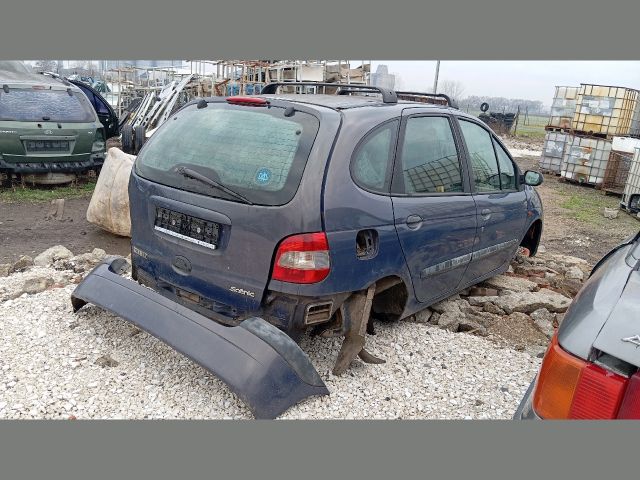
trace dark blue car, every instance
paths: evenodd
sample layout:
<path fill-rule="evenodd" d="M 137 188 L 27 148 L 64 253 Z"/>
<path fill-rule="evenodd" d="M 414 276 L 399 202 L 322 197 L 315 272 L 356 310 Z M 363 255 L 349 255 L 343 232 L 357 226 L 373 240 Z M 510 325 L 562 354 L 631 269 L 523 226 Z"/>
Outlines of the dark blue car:
<path fill-rule="evenodd" d="M 336 94 L 277 94 L 278 85 L 270 85 L 261 96 L 218 98 L 197 101 L 182 108 L 153 135 L 137 157 L 129 186 L 132 226 L 132 277 L 173 302 L 223 325 L 234 326 L 257 316 L 295 340 L 310 327 L 315 334 L 345 337 L 333 373 L 342 373 L 356 356 L 369 363 L 382 362 L 364 349 L 366 332 L 372 329 L 371 318 L 402 319 L 469 286 L 505 271 L 520 245 L 535 254 L 542 230 L 542 205 L 533 187 L 543 180 L 537 172 L 522 174 L 499 138 L 480 120 L 447 105 L 401 100 L 407 98 L 441 102 L 444 96 L 407 94 L 360 86 L 340 86 Z"/>

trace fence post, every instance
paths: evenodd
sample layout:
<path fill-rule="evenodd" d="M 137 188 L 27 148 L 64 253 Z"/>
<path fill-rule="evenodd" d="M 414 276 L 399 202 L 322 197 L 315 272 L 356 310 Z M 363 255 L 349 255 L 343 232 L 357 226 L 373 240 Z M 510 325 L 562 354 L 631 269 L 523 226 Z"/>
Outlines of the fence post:
<path fill-rule="evenodd" d="M 520 107 L 519 105 L 516 114 L 514 126 L 514 131 L 513 135 L 515 136 L 517 135 L 517 131 L 519 119 L 520 111 Z"/>

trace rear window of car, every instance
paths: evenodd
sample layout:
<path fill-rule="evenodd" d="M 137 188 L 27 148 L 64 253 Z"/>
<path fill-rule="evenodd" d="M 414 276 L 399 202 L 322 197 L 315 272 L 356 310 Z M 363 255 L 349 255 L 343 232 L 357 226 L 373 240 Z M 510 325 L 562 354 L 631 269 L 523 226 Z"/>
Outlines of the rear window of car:
<path fill-rule="evenodd" d="M 52 90 L 18 89 L 11 88 L 8 92 L 0 91 L 0 120 L 27 121 L 44 121 L 82 123 L 92 122 L 96 120 L 95 111 L 82 92 L 72 92 L 71 96 L 66 90 Z"/>
<path fill-rule="evenodd" d="M 186 190 L 236 201 L 233 197 L 196 179 L 184 177 L 177 172 L 178 167 L 186 167 L 216 181 L 245 197 L 253 203 L 264 205 L 281 205 L 289 202 L 297 190 L 312 146 L 319 128 L 319 120 L 314 116 L 296 109 L 293 115 L 285 116 L 285 108 L 229 105 L 225 103 L 209 103 L 207 108 L 198 109 L 195 105 L 188 107 L 174 115 L 150 139 L 140 153 L 136 162 L 136 171 L 140 176 L 162 184 Z"/>

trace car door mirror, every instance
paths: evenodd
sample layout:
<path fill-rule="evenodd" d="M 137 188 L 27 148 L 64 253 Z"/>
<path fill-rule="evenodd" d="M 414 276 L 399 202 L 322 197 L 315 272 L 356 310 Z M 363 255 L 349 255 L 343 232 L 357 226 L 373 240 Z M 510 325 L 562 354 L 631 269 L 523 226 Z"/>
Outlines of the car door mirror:
<path fill-rule="evenodd" d="M 530 171 L 530 170 L 525 172 L 524 177 L 524 182 L 526 185 L 533 186 L 538 186 L 543 183 L 543 176 L 541 173 L 534 171 Z"/>

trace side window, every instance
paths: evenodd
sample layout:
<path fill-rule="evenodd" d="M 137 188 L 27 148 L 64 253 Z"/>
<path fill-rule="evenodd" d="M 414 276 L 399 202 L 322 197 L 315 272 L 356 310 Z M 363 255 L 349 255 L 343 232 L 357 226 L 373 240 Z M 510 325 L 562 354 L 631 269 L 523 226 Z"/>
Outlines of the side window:
<path fill-rule="evenodd" d="M 479 192 L 486 192 L 500 190 L 500 178 L 498 166 L 492 143 L 491 135 L 483 128 L 473 123 L 460 119 L 460 123 L 469 155 L 476 189 Z"/>
<path fill-rule="evenodd" d="M 107 106 L 104 101 L 101 100 L 98 96 L 94 95 L 95 104 L 96 112 L 99 114 L 107 114 L 107 116 L 110 112 Z"/>
<path fill-rule="evenodd" d="M 404 185 L 404 193 L 411 195 L 412 194 L 462 192 L 464 189 L 459 158 L 449 120 L 445 117 L 410 117 L 406 125 L 400 163 Z"/>
<path fill-rule="evenodd" d="M 368 190 L 385 191 L 386 194 L 388 190 L 388 177 L 390 170 L 390 166 L 398 125 L 398 120 L 386 123 L 367 135 L 354 153 L 352 164 L 352 175 L 356 184 Z"/>
<path fill-rule="evenodd" d="M 501 145 L 494 140 L 494 144 L 499 166 L 501 183 L 501 190 L 517 190 L 515 169 L 512 161 Z"/>
<path fill-rule="evenodd" d="M 89 89 L 82 85 L 78 85 L 78 86 L 86 96 L 96 111 L 97 113 L 96 100 L 94 94 Z"/>

